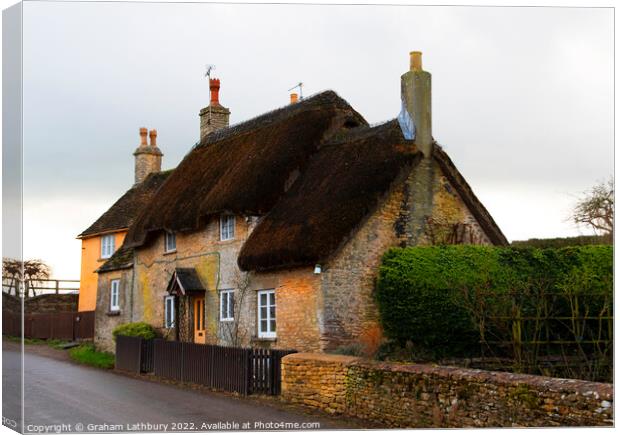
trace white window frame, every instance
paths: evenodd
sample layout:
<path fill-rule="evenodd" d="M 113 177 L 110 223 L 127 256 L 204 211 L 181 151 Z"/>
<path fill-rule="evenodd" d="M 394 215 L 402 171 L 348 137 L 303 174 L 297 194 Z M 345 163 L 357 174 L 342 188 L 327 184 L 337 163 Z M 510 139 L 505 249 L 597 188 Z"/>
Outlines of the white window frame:
<path fill-rule="evenodd" d="M 234 215 L 222 215 L 220 218 L 220 240 L 223 241 L 234 240 L 235 236 L 235 230 L 236 220 Z"/>
<path fill-rule="evenodd" d="M 165 254 L 166 253 L 175 252 L 177 248 L 176 245 L 176 234 L 172 232 L 165 232 L 164 241 Z"/>
<path fill-rule="evenodd" d="M 271 319 L 270 312 L 270 307 L 273 306 L 275 310 L 277 305 L 275 295 L 275 289 L 269 289 L 267 290 L 262 290 L 258 291 L 257 296 L 257 329 L 259 338 L 276 338 L 277 322 L 277 316 Z M 267 317 L 264 319 L 261 316 L 261 295 L 267 294 L 267 303 L 266 308 Z M 261 324 L 262 319 L 267 321 L 267 330 L 262 330 Z M 274 320 L 276 324 L 274 330 L 271 330 L 271 320 Z M 273 302 L 273 305 L 269 303 L 271 298 Z"/>
<path fill-rule="evenodd" d="M 220 291 L 220 321 L 234 321 L 234 289 L 225 289 Z M 225 298 L 227 302 L 227 309 L 224 313 L 224 302 Z"/>
<path fill-rule="evenodd" d="M 169 329 L 174 328 L 175 324 L 175 296 L 166 296 L 164 299 L 164 328 Z M 170 311 L 170 322 L 168 322 L 168 314 Z"/>
<path fill-rule="evenodd" d="M 109 234 L 107 235 L 103 235 L 100 240 L 101 244 L 100 251 L 101 258 L 110 258 L 113 254 L 115 250 L 115 234 Z"/>
<path fill-rule="evenodd" d="M 110 312 L 120 311 L 120 279 L 114 279 L 110 281 Z"/>

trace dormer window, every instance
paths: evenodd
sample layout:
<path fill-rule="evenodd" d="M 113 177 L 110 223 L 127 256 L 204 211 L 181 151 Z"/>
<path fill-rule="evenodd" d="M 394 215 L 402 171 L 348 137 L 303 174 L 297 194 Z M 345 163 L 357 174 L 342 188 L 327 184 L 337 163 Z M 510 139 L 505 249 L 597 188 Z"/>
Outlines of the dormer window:
<path fill-rule="evenodd" d="M 114 234 L 109 234 L 111 235 L 106 235 L 101 237 L 101 258 L 110 258 L 114 252 L 115 248 L 115 239 Z"/>
<path fill-rule="evenodd" d="M 222 241 L 231 240 L 235 238 L 235 215 L 222 215 L 220 219 L 220 237 Z"/>
<path fill-rule="evenodd" d="M 177 251 L 176 250 L 176 234 L 171 232 L 166 232 L 165 235 L 165 253 Z"/>

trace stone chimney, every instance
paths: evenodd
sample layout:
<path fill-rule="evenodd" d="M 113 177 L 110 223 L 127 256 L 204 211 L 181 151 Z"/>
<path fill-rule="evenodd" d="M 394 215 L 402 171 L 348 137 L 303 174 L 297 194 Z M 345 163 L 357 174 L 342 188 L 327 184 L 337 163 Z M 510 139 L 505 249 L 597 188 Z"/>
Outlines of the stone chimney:
<path fill-rule="evenodd" d="M 145 180 L 148 175 L 153 172 L 161 172 L 162 151 L 157 146 L 156 140 L 157 136 L 157 131 L 152 129 L 149 133 L 146 128 L 140 128 L 140 144 L 133 154 L 135 157 L 135 184 L 138 184 Z M 147 133 L 150 138 L 150 144 L 147 143 Z"/>
<path fill-rule="evenodd" d="M 431 96 L 431 74 L 422 69 L 422 53 L 418 51 L 412 51 L 410 54 L 410 70 L 401 76 L 401 97 L 402 107 L 398 119 L 405 138 L 410 140 L 414 140 L 416 146 L 427 158 L 431 156 L 433 139 L 432 137 Z"/>
<path fill-rule="evenodd" d="M 229 122 L 230 110 L 219 103 L 220 79 L 209 79 L 210 89 L 210 104 L 199 112 L 200 120 L 200 141 L 202 142 L 207 135 L 212 132 L 229 126 Z"/>

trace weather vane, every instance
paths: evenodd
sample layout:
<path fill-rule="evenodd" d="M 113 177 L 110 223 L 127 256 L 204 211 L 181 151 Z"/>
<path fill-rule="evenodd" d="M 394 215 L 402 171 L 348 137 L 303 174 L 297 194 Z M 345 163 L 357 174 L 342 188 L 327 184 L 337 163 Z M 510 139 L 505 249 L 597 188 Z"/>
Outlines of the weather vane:
<path fill-rule="evenodd" d="M 208 77 L 210 80 L 211 78 L 211 72 L 215 69 L 215 65 L 211 64 L 207 64 L 206 66 L 206 70 L 205 77 Z"/>

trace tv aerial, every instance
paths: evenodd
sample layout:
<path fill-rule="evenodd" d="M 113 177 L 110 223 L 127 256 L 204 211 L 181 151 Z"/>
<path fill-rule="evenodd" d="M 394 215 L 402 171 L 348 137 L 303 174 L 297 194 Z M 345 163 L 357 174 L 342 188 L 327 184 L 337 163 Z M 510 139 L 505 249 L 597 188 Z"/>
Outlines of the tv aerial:
<path fill-rule="evenodd" d="M 298 88 L 299 88 L 299 99 L 303 99 L 303 95 L 302 90 L 303 84 L 304 83 L 300 82 L 294 86 L 287 91 L 291 91 L 294 90 Z"/>

